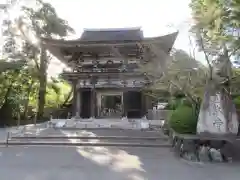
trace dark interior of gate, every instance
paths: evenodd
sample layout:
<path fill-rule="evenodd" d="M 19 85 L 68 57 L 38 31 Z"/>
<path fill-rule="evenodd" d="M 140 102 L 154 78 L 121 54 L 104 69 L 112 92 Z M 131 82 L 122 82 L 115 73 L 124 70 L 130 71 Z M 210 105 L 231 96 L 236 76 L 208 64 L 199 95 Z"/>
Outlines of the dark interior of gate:
<path fill-rule="evenodd" d="M 125 103 L 126 111 L 127 111 L 126 113 L 128 118 L 141 118 L 143 114 L 142 113 L 142 107 L 141 96 L 141 92 L 137 91 L 129 91 L 124 93 L 124 98 L 126 99 Z"/>
<path fill-rule="evenodd" d="M 91 89 L 84 89 L 81 93 L 82 102 L 81 109 L 80 117 L 85 118 L 90 118 L 91 114 Z"/>
<path fill-rule="evenodd" d="M 121 96 L 117 96 L 109 95 L 102 97 L 102 103 L 100 107 L 99 108 L 95 102 L 94 107 L 94 113 L 95 114 L 91 115 L 91 102 L 92 96 L 91 89 L 87 88 L 81 91 L 81 106 L 80 104 L 81 110 L 80 117 L 83 118 L 91 118 L 89 117 L 93 116 L 96 118 L 120 118 L 124 116 L 128 117 L 129 118 L 140 118 L 143 116 L 142 93 L 139 91 L 132 91 L 124 92 L 123 95 L 122 99 Z"/>

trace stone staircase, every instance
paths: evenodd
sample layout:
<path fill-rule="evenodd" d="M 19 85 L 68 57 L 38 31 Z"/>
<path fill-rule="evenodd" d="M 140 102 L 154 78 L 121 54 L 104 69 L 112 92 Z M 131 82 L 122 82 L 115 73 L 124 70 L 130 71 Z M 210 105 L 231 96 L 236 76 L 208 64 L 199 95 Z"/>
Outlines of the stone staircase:
<path fill-rule="evenodd" d="M 25 135 L 21 136 L 11 136 L 8 141 L 8 146 L 18 145 L 31 146 L 87 146 L 85 147 L 91 146 L 95 146 L 100 147 L 98 146 L 111 147 L 163 147 L 161 148 L 171 147 L 167 137 L 163 135 L 160 131 L 149 131 L 118 129 L 99 129 L 101 128 L 96 129 L 82 130 L 57 130 L 52 128 L 48 128 L 43 131 L 45 132 L 35 135 L 26 133 Z"/>
<path fill-rule="evenodd" d="M 75 129 L 73 128 L 80 129 L 90 129 L 101 128 L 120 129 L 148 129 L 152 127 L 161 127 L 163 123 L 163 121 L 157 120 L 147 120 L 146 118 L 138 119 L 130 119 L 125 118 L 121 119 L 51 119 L 48 125 L 56 128 L 67 129 Z"/>
<path fill-rule="evenodd" d="M 105 146 L 136 147 L 171 147 L 167 137 L 162 133 L 161 129 L 153 130 L 152 126 L 157 127 L 155 126 L 161 127 L 161 121 L 150 121 L 145 118 L 139 119 L 129 119 L 125 118 L 121 119 L 95 119 L 51 119 L 49 122 L 35 126 L 23 127 L 25 128 L 17 133 L 13 131 L 8 141 L 9 145 L 44 145 L 51 146 L 55 145 L 62 146 Z"/>

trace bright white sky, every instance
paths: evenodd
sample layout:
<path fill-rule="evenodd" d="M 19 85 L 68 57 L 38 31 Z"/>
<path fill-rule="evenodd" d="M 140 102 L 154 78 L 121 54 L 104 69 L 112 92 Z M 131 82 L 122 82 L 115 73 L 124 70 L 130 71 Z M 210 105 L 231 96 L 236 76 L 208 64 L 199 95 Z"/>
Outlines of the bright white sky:
<path fill-rule="evenodd" d="M 193 49 L 190 45 L 188 29 L 189 30 L 191 19 L 191 11 L 189 7 L 190 0 L 119 0 L 63 0 L 44 0 L 51 3 L 56 9 L 60 16 L 69 22 L 70 26 L 74 28 L 76 32 L 75 38 L 79 38 L 84 28 L 113 28 L 136 27 L 141 27 L 144 32 L 144 36 L 148 37 L 164 35 L 178 30 L 179 34 L 174 45 L 175 48 L 182 49 L 189 53 L 190 53 L 190 48 Z M 201 54 L 196 52 L 197 59 L 201 58 Z"/>
<path fill-rule="evenodd" d="M 83 28 L 111 28 L 134 27 L 142 27 L 145 36 L 156 36 L 163 35 L 177 30 L 181 31 L 178 37 L 174 47 L 183 49 L 189 52 L 189 43 L 187 29 L 188 31 L 188 23 L 190 20 L 190 9 L 188 6 L 190 0 L 143 0 L 139 1 L 135 0 L 75 0 L 45 0 L 52 4 L 56 9 L 60 16 L 68 21 L 71 26 L 76 30 L 76 36 L 80 37 Z"/>
<path fill-rule="evenodd" d="M 191 18 L 191 11 L 188 5 L 189 5 L 190 0 L 142 0 L 140 1 L 134 0 L 82 0 L 45 0 L 46 2 L 50 2 L 56 9 L 58 15 L 69 22 L 70 26 L 75 29 L 76 34 L 73 38 L 79 38 L 84 28 L 113 28 L 136 27 L 141 27 L 144 32 L 144 36 L 148 37 L 164 35 L 178 30 L 179 34 L 174 45 L 175 48 L 182 49 L 189 53 L 191 48 L 189 40 L 189 35 L 188 31 L 190 26 Z M 7 0 L 0 0 L 0 3 L 6 1 Z M 197 59 L 199 56 L 197 52 L 197 54 Z"/>

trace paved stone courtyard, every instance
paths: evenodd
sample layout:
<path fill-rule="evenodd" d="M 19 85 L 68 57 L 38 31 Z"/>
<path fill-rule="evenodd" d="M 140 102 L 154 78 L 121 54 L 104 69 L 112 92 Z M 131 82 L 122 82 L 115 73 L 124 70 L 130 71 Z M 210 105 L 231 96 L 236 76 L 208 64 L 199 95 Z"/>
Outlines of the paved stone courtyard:
<path fill-rule="evenodd" d="M 119 180 L 157 180 L 161 179 L 166 180 L 184 180 L 188 179 L 201 180 L 223 180 L 228 179 L 235 180 L 239 180 L 240 174 L 240 164 L 201 164 L 191 163 L 181 160 L 168 148 L 139 148 L 92 147 L 31 147 L 0 147 L 0 166 L 1 180 L 10 180 L 14 179 L 29 180 L 77 180 L 75 179 L 84 180 L 110 179 Z M 59 135 L 63 134 L 67 135 L 72 133 L 72 131 L 54 131 L 47 129 L 40 132 L 40 135 L 47 135 L 52 134 Z M 98 131 L 84 131 L 84 133 L 109 136 L 115 134 L 113 131 L 96 130 Z M 123 132 L 118 132 L 121 136 Z M 141 135 L 146 135 L 142 131 Z"/>

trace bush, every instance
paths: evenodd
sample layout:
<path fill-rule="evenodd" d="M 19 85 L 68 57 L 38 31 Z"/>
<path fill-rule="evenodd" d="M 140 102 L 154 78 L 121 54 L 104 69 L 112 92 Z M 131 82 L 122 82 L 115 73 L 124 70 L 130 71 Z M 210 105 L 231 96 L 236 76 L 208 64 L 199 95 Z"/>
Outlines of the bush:
<path fill-rule="evenodd" d="M 171 98 L 173 99 L 169 100 L 168 104 L 166 105 L 164 109 L 171 110 L 175 110 L 181 103 L 181 99 Z"/>
<path fill-rule="evenodd" d="M 235 97 L 233 101 L 236 107 L 236 109 L 240 109 L 240 96 L 237 96 L 236 99 Z"/>
<path fill-rule="evenodd" d="M 168 103 L 164 109 L 171 110 L 175 110 L 180 106 L 187 106 L 191 107 L 192 106 L 191 102 L 190 102 L 185 98 L 172 98 Z"/>
<path fill-rule="evenodd" d="M 179 133 L 185 134 L 188 133 L 192 133 L 190 134 L 196 133 L 197 119 L 196 114 L 192 108 L 188 106 L 180 106 L 174 111 L 173 111 L 169 118 L 169 126 L 174 130 Z"/>
<path fill-rule="evenodd" d="M 192 106 L 191 102 L 187 99 L 186 98 L 182 98 L 181 101 L 180 107 L 181 106 L 185 106 L 192 107 Z"/>

